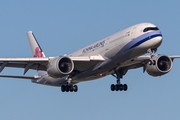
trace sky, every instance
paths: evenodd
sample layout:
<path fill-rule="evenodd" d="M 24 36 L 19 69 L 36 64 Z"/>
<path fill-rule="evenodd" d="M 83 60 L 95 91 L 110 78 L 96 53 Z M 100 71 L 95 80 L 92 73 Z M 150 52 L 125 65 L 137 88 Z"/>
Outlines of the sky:
<path fill-rule="evenodd" d="M 101 39 L 137 23 L 148 22 L 155 24 L 161 30 L 163 37 L 163 41 L 156 54 L 176 55 L 180 54 L 180 36 L 179 32 L 180 24 L 180 18 L 179 13 L 180 9 L 178 0 L 150 0 L 125 1 L 115 0 L 92 0 L 88 1 L 82 0 L 75 1 L 61 0 L 45 0 L 41 1 L 33 0 L 1 0 L 0 5 L 0 57 L 4 58 L 15 57 L 32 57 L 26 36 L 26 32 L 32 30 L 47 57 L 68 54 Z M 180 116 L 180 58 L 173 61 L 173 69 L 167 74 L 160 77 L 153 77 L 143 72 L 142 68 L 133 70 L 129 70 L 122 80 L 122 84 L 127 84 L 129 88 L 127 92 L 111 92 L 110 85 L 116 83 L 116 79 L 112 76 L 107 76 L 103 78 L 92 81 L 78 83 L 79 91 L 76 93 L 62 93 L 60 87 L 46 86 L 32 83 L 28 80 L 7 78 L 0 78 L 0 120 L 65 120 L 111 120 L 109 119 L 118 120 L 122 119 L 125 120 L 163 120 L 179 120 Z M 0 74 L 3 75 L 23 75 L 23 69 L 11 68 L 5 68 Z M 37 72 L 30 70 L 26 75 L 31 76 Z"/>

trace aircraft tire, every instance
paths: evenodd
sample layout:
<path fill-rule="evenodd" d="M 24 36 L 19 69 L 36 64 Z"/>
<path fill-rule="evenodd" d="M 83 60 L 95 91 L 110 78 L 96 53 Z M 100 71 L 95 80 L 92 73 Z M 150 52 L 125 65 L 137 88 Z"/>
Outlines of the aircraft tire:
<path fill-rule="evenodd" d="M 73 87 L 74 92 L 77 92 L 78 91 L 78 87 L 79 86 L 75 85 Z"/>
<path fill-rule="evenodd" d="M 127 84 L 122 85 L 124 84 L 115 84 L 117 85 L 111 84 L 111 91 L 120 91 L 118 90 L 123 91 L 127 91 L 128 87 Z"/>
<path fill-rule="evenodd" d="M 115 85 L 113 83 L 111 86 L 111 91 L 114 91 L 115 89 Z"/>
<path fill-rule="evenodd" d="M 128 87 L 127 84 L 125 84 L 123 85 L 124 91 L 127 91 Z"/>
<path fill-rule="evenodd" d="M 67 85 L 64 87 L 66 88 L 66 92 L 69 92 L 69 86 Z"/>
<path fill-rule="evenodd" d="M 73 92 L 74 91 L 74 87 L 71 85 L 68 87 L 70 88 L 70 92 Z"/>
<path fill-rule="evenodd" d="M 124 88 L 122 84 L 120 84 L 120 90 L 121 92 Z"/>
<path fill-rule="evenodd" d="M 61 91 L 64 92 L 65 92 L 65 86 L 63 84 L 61 87 Z"/>
<path fill-rule="evenodd" d="M 120 85 L 116 84 L 115 86 L 115 90 L 118 91 L 120 89 Z"/>

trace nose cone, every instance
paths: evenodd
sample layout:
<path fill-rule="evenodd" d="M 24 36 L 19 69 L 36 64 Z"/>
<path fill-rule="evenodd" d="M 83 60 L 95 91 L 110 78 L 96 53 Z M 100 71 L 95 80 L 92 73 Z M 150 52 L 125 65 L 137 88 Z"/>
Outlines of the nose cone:
<path fill-rule="evenodd" d="M 161 33 L 156 37 L 154 39 L 154 45 L 153 43 L 154 48 L 157 48 L 161 45 L 162 41 L 163 38 Z"/>

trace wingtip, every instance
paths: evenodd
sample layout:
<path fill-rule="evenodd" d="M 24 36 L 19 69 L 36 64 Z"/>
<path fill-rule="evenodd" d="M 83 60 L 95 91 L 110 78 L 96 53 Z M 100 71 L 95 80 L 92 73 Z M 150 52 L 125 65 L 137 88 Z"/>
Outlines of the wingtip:
<path fill-rule="evenodd" d="M 31 31 L 29 31 L 25 34 L 32 33 L 32 31 Z"/>

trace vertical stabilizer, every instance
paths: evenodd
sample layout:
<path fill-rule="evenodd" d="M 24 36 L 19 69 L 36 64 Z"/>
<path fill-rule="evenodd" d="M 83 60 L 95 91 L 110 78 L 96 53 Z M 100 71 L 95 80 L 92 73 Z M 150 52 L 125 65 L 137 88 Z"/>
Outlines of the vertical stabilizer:
<path fill-rule="evenodd" d="M 30 47 L 32 54 L 33 57 L 45 57 L 45 55 L 42 50 L 35 37 L 33 33 L 31 32 L 33 31 L 30 31 L 26 33 Z"/>

